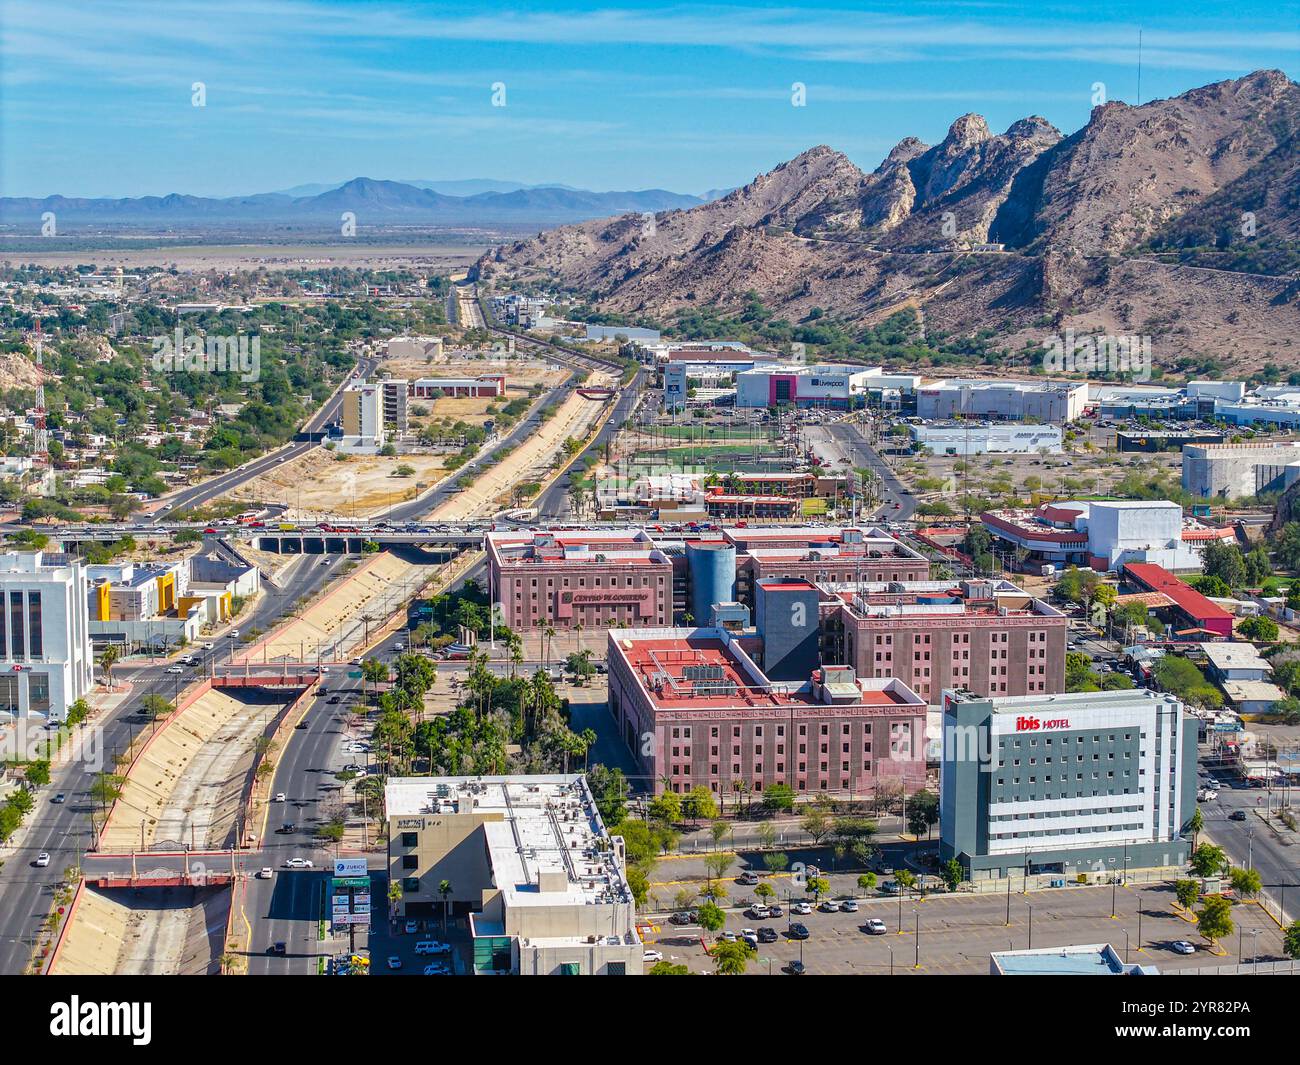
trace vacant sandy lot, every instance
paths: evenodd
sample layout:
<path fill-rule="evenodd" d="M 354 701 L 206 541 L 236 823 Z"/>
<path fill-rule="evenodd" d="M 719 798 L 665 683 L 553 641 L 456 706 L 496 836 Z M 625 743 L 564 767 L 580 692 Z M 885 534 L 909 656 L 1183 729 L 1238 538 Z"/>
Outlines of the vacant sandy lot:
<path fill-rule="evenodd" d="M 343 456 L 324 448 L 315 448 L 299 458 L 283 464 L 224 495 L 223 499 L 284 503 L 290 508 L 286 516 L 290 519 L 317 520 L 327 516 L 360 517 L 373 516 L 430 488 L 443 476 L 443 456 L 424 454 L 385 456 Z M 405 465 L 417 471 L 406 477 L 395 476 L 396 471 Z"/>
<path fill-rule="evenodd" d="M 548 470 L 558 457 L 564 440 L 569 437 L 584 440 L 613 407 L 609 403 L 585 398 L 574 391 L 562 402 L 554 415 L 501 462 L 478 475 L 467 489 L 452 496 L 432 513 L 431 517 L 443 520 L 467 518 L 489 513 L 508 505 L 511 487 L 522 482 L 545 479 Z M 614 383 L 608 375 L 593 374 L 589 385 L 605 385 Z"/>

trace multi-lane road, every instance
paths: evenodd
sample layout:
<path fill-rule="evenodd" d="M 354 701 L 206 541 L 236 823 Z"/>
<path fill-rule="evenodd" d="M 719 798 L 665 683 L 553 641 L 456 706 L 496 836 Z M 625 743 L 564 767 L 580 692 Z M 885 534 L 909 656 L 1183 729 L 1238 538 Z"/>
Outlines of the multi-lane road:
<path fill-rule="evenodd" d="M 348 381 L 357 376 L 368 377 L 379 363 L 375 358 L 363 357 L 358 362 L 355 370 L 338 387 L 302 428 L 295 440 L 278 449 L 233 470 L 186 489 L 166 499 L 165 509 L 155 512 L 152 521 L 161 522 L 169 515 L 191 507 L 200 506 L 285 462 L 296 458 L 320 444 L 315 435 L 322 433 L 327 425 L 338 419 L 342 401 L 342 392 Z"/>
<path fill-rule="evenodd" d="M 133 665 L 129 659 L 118 664 L 113 671 L 114 684 L 131 683 L 130 695 L 118 707 L 93 719 L 94 743 L 85 744 L 87 757 L 54 767 L 52 783 L 36 793 L 36 805 L 22 830 L 22 843 L 0 869 L 0 973 L 21 973 L 29 961 L 36 932 L 50 910 L 52 894 L 66 867 L 78 865 L 91 842 L 90 813 L 99 814 L 88 790 L 96 773 L 111 766 L 114 753 L 126 750 L 134 736 L 151 725 L 140 714 L 141 703 L 148 694 L 160 694 L 171 700 L 191 677 L 168 674 L 163 664 Z M 314 595 L 329 577 L 336 574 L 345 556 L 336 556 L 323 566 L 308 557 L 298 563 L 279 589 L 266 585 L 261 599 L 240 621 L 241 627 L 269 629 L 297 600 Z M 226 662 L 238 641 L 219 638 L 192 675 L 198 676 L 211 665 Z M 32 864 L 41 850 L 51 854 L 50 866 L 38 869 Z M 66 795 L 66 803 L 55 804 L 50 801 L 60 791 Z M 90 757 L 97 750 L 103 758 Z"/>

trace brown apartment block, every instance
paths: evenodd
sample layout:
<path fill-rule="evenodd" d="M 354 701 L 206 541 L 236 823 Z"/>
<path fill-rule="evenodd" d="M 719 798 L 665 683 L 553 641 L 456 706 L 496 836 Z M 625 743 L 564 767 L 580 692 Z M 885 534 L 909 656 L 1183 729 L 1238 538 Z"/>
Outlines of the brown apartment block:
<path fill-rule="evenodd" d="M 1019 696 L 1063 693 L 1068 618 L 1060 611 L 1001 579 L 946 583 L 933 581 L 892 584 L 823 585 L 823 642 L 838 659 L 854 666 L 859 677 L 896 677 L 932 705 L 939 703 L 944 688 L 962 688 L 981 696 Z"/>
<path fill-rule="evenodd" d="M 690 532 L 655 528 L 601 531 L 567 530 L 491 532 L 486 541 L 490 597 L 500 604 L 504 623 L 520 631 L 533 631 L 551 625 L 557 629 L 672 626 L 688 608 L 692 575 L 687 562 L 687 543 L 711 543 L 735 551 L 735 587 L 718 594 L 754 607 L 754 583 L 764 577 L 816 581 L 915 581 L 929 577 L 929 560 L 880 531 L 851 528 L 795 526 L 754 529 L 731 527 Z"/>

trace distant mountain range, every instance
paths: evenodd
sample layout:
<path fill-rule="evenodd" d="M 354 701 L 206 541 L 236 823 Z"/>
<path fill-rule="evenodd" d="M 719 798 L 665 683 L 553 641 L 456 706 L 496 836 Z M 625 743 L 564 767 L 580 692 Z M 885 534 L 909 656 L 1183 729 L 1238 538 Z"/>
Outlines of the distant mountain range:
<path fill-rule="evenodd" d="M 15 226 L 21 231 L 38 231 L 43 213 L 54 212 L 57 225 L 218 227 L 268 223 L 338 226 L 343 212 L 355 213 L 358 227 L 379 224 L 489 225 L 498 224 L 536 225 L 572 222 L 624 213 L 656 212 L 694 207 L 706 202 L 705 198 L 658 189 L 596 192 L 560 186 L 525 186 L 486 178 L 457 181 L 391 181 L 359 177 L 338 185 L 305 185 L 279 192 L 224 198 L 214 198 L 174 194 L 133 198 L 0 197 L 0 223 Z"/>
<path fill-rule="evenodd" d="M 1157 367 L 1168 374 L 1221 364 L 1294 366 L 1300 310 L 1300 85 L 1270 69 L 1135 106 L 1115 101 L 1096 107 L 1084 128 L 1065 136 L 1040 116 L 1026 117 L 996 135 L 979 114 L 961 116 L 936 146 L 907 137 L 869 174 L 829 146 L 815 147 L 710 203 L 660 214 L 652 228 L 628 216 L 559 227 L 484 254 L 475 275 L 497 286 L 540 279 L 592 299 L 605 310 L 663 323 L 704 305 L 735 314 L 755 291 L 777 320 L 874 324 L 901 310 L 913 310 L 928 335 L 995 331 L 1012 352 L 1068 328 L 1079 334 L 1152 335 Z"/>

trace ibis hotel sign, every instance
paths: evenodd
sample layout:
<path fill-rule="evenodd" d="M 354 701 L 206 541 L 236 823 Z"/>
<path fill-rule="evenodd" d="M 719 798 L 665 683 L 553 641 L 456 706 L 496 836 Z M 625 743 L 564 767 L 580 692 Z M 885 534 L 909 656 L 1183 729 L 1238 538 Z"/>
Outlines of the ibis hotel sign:
<path fill-rule="evenodd" d="M 1035 716 L 1017 716 L 1015 724 L 1015 732 L 1048 731 L 1057 731 L 1069 729 L 1069 718 L 1042 718 Z"/>

